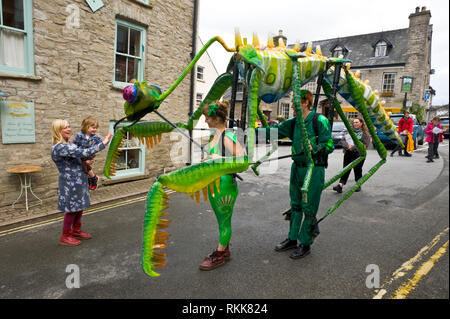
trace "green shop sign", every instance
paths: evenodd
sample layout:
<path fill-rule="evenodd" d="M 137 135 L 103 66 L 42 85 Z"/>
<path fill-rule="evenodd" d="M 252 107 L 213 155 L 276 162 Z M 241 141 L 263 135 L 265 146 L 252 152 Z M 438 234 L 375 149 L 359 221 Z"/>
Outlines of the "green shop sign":
<path fill-rule="evenodd" d="M 402 86 L 401 91 L 404 92 L 411 92 L 412 87 L 413 79 L 412 77 L 403 77 L 402 80 Z"/>
<path fill-rule="evenodd" d="M 0 102 L 1 123 L 2 131 L 2 144 L 25 143 L 35 143 L 35 127 L 34 104 L 33 102 L 1 101 Z"/>

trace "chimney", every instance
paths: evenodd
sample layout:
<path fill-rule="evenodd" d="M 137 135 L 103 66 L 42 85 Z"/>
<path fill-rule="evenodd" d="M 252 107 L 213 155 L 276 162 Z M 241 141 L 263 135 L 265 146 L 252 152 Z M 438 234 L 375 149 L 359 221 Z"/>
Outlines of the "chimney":
<path fill-rule="evenodd" d="M 420 8 L 418 7 L 415 8 L 415 13 L 419 13 Z"/>
<path fill-rule="evenodd" d="M 288 45 L 287 44 L 287 37 L 283 35 L 283 30 L 280 29 L 278 32 L 278 35 L 273 37 L 275 47 L 276 45 L 276 48 L 279 44 L 279 39 L 281 38 L 283 40 L 284 44 Z"/>
<path fill-rule="evenodd" d="M 414 87 L 409 95 L 411 100 L 420 102 L 423 100 L 424 88 L 428 88 L 429 83 L 426 82 L 430 80 L 426 76 L 430 71 L 429 61 L 431 46 L 432 25 L 430 25 L 431 13 L 426 7 L 421 7 L 421 11 L 418 12 L 418 6 L 414 13 L 409 14 L 408 44 L 406 54 L 406 64 L 404 70 L 404 75 L 414 77 Z"/>

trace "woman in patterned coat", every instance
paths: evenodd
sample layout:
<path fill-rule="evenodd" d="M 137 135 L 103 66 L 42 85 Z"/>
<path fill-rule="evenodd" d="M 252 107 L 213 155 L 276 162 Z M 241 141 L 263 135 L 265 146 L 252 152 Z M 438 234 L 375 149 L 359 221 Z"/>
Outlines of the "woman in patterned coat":
<path fill-rule="evenodd" d="M 91 235 L 81 231 L 81 218 L 84 209 L 90 205 L 90 199 L 87 176 L 82 170 L 82 163 L 81 158 L 86 158 L 104 149 L 109 142 L 112 136 L 111 132 L 100 142 L 92 145 L 90 148 L 84 149 L 69 143 L 71 132 L 70 124 L 64 120 L 58 119 L 53 121 L 52 126 L 52 136 L 53 142 L 51 156 L 58 169 L 59 173 L 58 208 L 61 212 L 65 212 L 62 235 L 60 239 L 60 244 L 72 246 L 81 244 L 80 239 L 90 239 Z"/>

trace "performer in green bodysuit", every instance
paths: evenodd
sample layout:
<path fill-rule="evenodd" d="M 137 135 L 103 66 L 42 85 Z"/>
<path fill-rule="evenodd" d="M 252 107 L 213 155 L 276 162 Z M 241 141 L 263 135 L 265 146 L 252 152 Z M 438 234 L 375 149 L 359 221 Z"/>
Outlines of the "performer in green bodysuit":
<path fill-rule="evenodd" d="M 301 134 L 296 123 L 296 117 L 287 120 L 266 132 L 266 136 L 273 134 L 278 130 L 278 140 L 287 137 L 292 140 L 292 154 L 300 154 L 292 157 L 293 161 L 291 168 L 290 183 L 290 194 L 291 220 L 288 238 L 276 246 L 275 251 L 283 251 L 296 248 L 290 257 L 294 259 L 303 257 L 310 253 L 310 247 L 313 240 L 311 228 L 316 221 L 316 216 L 319 205 L 325 177 L 325 168 L 327 160 L 327 156 L 334 150 L 334 146 L 328 120 L 324 115 L 316 115 L 316 111 L 311 109 L 313 102 L 313 97 L 312 93 L 306 90 L 301 90 L 301 107 L 305 124 L 314 165 L 312 172 L 310 187 L 307 196 L 307 203 L 302 202 L 302 194 L 301 190 L 307 169 L 307 158 L 305 154 L 302 150 L 302 143 Z M 297 248 L 297 240 L 300 244 Z"/>
<path fill-rule="evenodd" d="M 198 266 L 202 270 L 210 270 L 218 267 L 224 264 L 230 257 L 229 243 L 231 236 L 231 220 L 233 209 L 238 193 L 238 185 L 232 175 L 225 175 L 220 177 L 219 188 L 213 182 L 213 193 L 208 186 L 208 197 L 217 219 L 219 228 L 219 242 L 217 250 L 206 256 L 205 260 Z M 246 154 L 243 149 L 237 141 L 236 135 L 232 132 L 227 132 L 225 123 L 228 112 L 228 102 L 221 102 L 217 101 L 212 104 L 204 107 L 203 112 L 206 118 L 206 122 L 210 128 L 215 129 L 215 133 L 211 137 L 209 144 L 209 158 L 219 158 L 233 156 L 241 156 Z"/>

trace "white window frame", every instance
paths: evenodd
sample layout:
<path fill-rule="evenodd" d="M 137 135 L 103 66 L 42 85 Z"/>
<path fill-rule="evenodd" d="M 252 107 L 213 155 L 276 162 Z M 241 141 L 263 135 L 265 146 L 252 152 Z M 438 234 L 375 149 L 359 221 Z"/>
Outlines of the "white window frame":
<path fill-rule="evenodd" d="M 382 92 L 394 92 L 395 88 L 396 74 L 396 72 L 385 72 L 383 73 L 382 84 Z"/>
<path fill-rule="evenodd" d="M 375 51 L 375 57 L 380 57 L 387 56 L 387 43 L 384 41 L 380 41 L 376 44 Z"/>
<path fill-rule="evenodd" d="M 111 176 L 111 179 L 118 179 L 128 177 L 139 176 L 145 174 L 145 144 L 141 143 L 136 137 L 134 139 L 138 142 L 138 146 L 133 146 L 127 147 L 129 142 L 128 138 L 129 134 L 127 131 L 127 139 L 124 144 L 125 147 L 119 148 L 121 150 L 140 150 L 139 158 L 139 162 L 140 166 L 137 168 L 128 168 L 126 165 L 126 168 L 122 170 L 116 170 L 115 176 Z M 111 121 L 109 127 L 110 131 L 112 132 L 114 128 L 116 121 Z M 118 128 L 132 124 L 127 122 L 122 122 L 118 126 Z M 125 162 L 127 162 L 127 152 L 125 155 Z"/>
<path fill-rule="evenodd" d="M 33 37 L 33 24 L 32 11 L 33 7 L 32 0 L 23 0 L 24 22 L 24 28 L 23 30 L 3 25 L 3 10 L 2 1 L 0 0 L 0 68 L 0 72 L 11 74 L 28 75 L 34 75 L 34 60 Z M 3 60 L 5 55 L 5 49 L 3 43 L 4 39 L 3 34 L 4 31 L 9 31 L 21 33 L 24 35 L 24 62 L 25 66 L 22 68 L 14 66 L 7 66 Z"/>
<path fill-rule="evenodd" d="M 308 90 L 312 92 L 315 92 L 317 87 L 317 83 L 315 81 L 311 81 L 309 82 L 302 87 L 302 89 Z"/>
<path fill-rule="evenodd" d="M 289 119 L 290 104 L 288 103 L 281 102 L 280 104 L 280 108 L 281 114 L 285 119 L 285 120 Z"/>
<path fill-rule="evenodd" d="M 359 116 L 359 112 L 345 112 L 345 114 L 347 118 L 347 119 L 351 119 L 356 118 Z"/>
<path fill-rule="evenodd" d="M 203 99 L 203 94 L 201 93 L 196 93 L 196 105 L 198 106 L 202 103 Z"/>
<path fill-rule="evenodd" d="M 344 53 L 344 48 L 341 46 L 337 46 L 337 47 L 333 49 L 333 53 L 332 56 L 335 57 L 339 57 L 341 54 L 343 57 Z"/>
<path fill-rule="evenodd" d="M 144 77 L 145 62 L 146 34 L 146 29 L 142 27 L 133 24 L 116 18 L 116 25 L 114 47 L 114 61 L 113 80 L 113 84 L 117 86 L 125 86 L 129 84 L 129 82 L 116 81 L 116 67 L 117 55 L 123 56 L 127 58 L 132 58 L 138 60 L 138 64 L 137 81 L 143 81 Z M 127 54 L 121 52 L 117 52 L 117 37 L 118 29 L 119 25 L 129 29 L 128 33 L 128 37 L 127 50 L 129 49 L 130 33 L 130 29 L 132 29 L 140 32 L 141 38 L 140 36 L 141 46 L 140 51 L 141 53 L 139 57 Z M 126 63 L 125 75 L 127 78 L 128 68 L 128 63 Z"/>
<path fill-rule="evenodd" d="M 202 81 L 206 80 L 204 78 L 204 74 L 205 68 L 202 66 L 197 66 L 196 71 L 197 69 L 196 76 L 197 80 Z"/>

